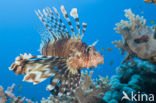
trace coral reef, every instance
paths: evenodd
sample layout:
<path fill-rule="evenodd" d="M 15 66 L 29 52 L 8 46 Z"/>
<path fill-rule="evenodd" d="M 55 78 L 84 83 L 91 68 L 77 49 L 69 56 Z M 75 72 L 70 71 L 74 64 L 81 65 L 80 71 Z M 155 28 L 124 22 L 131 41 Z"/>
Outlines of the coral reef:
<path fill-rule="evenodd" d="M 33 103 L 31 100 L 27 99 L 24 97 L 22 98 L 21 96 L 17 96 L 17 98 L 13 92 L 14 88 L 15 88 L 15 84 L 12 84 L 12 86 L 7 88 L 7 89 L 5 92 L 2 86 L 0 86 L 0 103 L 8 103 L 6 102 L 13 103 L 24 103 L 25 100 L 27 103 Z"/>
<path fill-rule="evenodd" d="M 127 10 L 125 10 L 126 14 L 125 15 L 129 20 L 130 21 L 125 21 L 123 20 L 122 19 L 120 23 L 117 23 L 117 27 L 115 29 L 118 33 L 122 35 L 123 39 L 118 41 L 112 42 L 121 50 L 121 54 L 124 54 L 125 50 L 127 53 L 127 55 L 125 59 L 121 65 L 116 69 L 117 74 L 113 76 L 109 82 L 108 77 L 104 78 L 104 77 L 99 76 L 99 78 L 95 80 L 92 79 L 93 72 L 82 71 L 81 74 L 82 77 L 80 81 L 79 87 L 75 89 L 72 89 L 71 94 L 67 95 L 58 96 L 54 95 L 51 94 L 48 98 L 42 98 L 41 103 L 132 103 L 130 100 L 127 100 L 123 98 L 125 92 L 128 97 L 131 97 L 132 92 L 138 94 L 136 95 L 147 94 L 153 93 L 152 94 L 156 95 L 156 87 L 155 89 L 156 83 L 156 44 L 155 46 L 156 40 L 156 26 L 151 27 L 146 25 L 146 21 L 143 17 L 137 16 L 134 15 L 130 9 Z M 8 103 L 6 102 L 15 103 L 24 103 L 24 101 L 28 103 L 34 103 L 30 100 L 23 97 L 24 98 L 20 97 L 21 96 L 16 97 L 13 92 L 15 85 L 14 83 L 11 87 L 9 87 L 5 92 L 2 86 L 0 86 L 0 103 Z M 58 86 L 56 86 L 55 90 L 59 90 Z M 71 84 L 78 83 L 77 79 L 76 81 Z M 136 57 L 142 60 L 135 59 L 134 60 L 135 56 Z M 137 102 L 137 101 L 133 101 L 133 103 L 138 103 Z M 65 95 L 68 91 L 64 91 Z M 60 85 L 59 82 L 58 85 Z M 66 90 L 66 88 L 63 89 Z"/>
<path fill-rule="evenodd" d="M 123 96 L 123 91 L 125 91 L 128 95 L 130 98 L 132 90 L 135 93 L 144 93 L 148 94 L 152 93 L 152 94 L 156 95 L 156 87 L 155 89 L 156 83 L 156 66 L 146 61 L 142 61 L 136 60 L 134 61 L 136 65 L 132 65 L 131 63 L 124 64 L 117 68 L 117 75 L 112 76 L 111 81 L 110 79 L 110 83 L 114 84 L 112 86 L 112 90 L 105 93 L 104 100 L 109 103 L 120 103 L 122 102 L 127 103 L 132 102 L 128 101 L 124 100 L 125 101 L 121 101 L 121 99 Z"/>
<path fill-rule="evenodd" d="M 156 60 L 156 30 L 155 26 L 150 27 L 146 25 L 146 21 L 144 18 L 137 15 L 135 16 L 130 9 L 126 10 L 125 11 L 125 16 L 130 20 L 128 21 L 121 20 L 121 22 L 116 24 L 118 26 L 114 29 L 117 30 L 117 33 L 121 34 L 123 39 L 118 41 L 114 41 L 113 44 L 114 44 L 121 50 L 121 54 L 124 54 L 125 50 L 127 53 L 126 58 L 122 61 L 123 64 L 119 66 L 116 70 L 117 71 L 117 75 L 112 76 L 110 83 L 112 83 L 112 90 L 105 93 L 104 100 L 109 103 L 131 103 L 132 101 L 130 100 L 123 99 L 122 97 L 126 95 L 127 97 L 125 98 L 131 97 L 132 93 L 133 91 L 133 93 L 138 95 L 145 94 L 147 95 L 151 93 L 155 95 L 156 93 L 156 87 L 155 89 L 156 83 L 156 64 L 155 66 Z M 140 99 L 140 102 L 142 99 L 142 103 L 144 98 L 142 98 L 136 97 Z M 135 57 L 136 57 L 142 60 L 135 59 Z M 133 101 L 134 102 L 132 103 L 137 103 L 137 101 Z"/>
<path fill-rule="evenodd" d="M 74 91 L 68 96 L 59 97 L 59 96 L 50 95 L 47 99 L 43 98 L 42 97 L 41 103 L 102 103 L 103 101 L 102 97 L 103 99 L 105 92 L 106 92 L 110 90 L 111 86 L 109 83 L 108 77 L 104 78 L 100 76 L 99 75 L 99 79 L 93 80 L 92 79 L 93 72 L 88 73 L 87 71 L 83 72 L 82 70 L 82 79 L 80 83 L 80 87 Z M 10 87 L 8 87 L 8 88 L 5 92 L 2 86 L 0 86 L 0 103 L 8 103 L 6 102 L 13 103 L 26 103 L 24 102 L 30 103 L 34 103 L 34 102 L 30 100 L 25 98 L 26 97 L 17 96 L 17 98 L 13 92 L 14 88 L 15 88 L 15 84 L 14 84 Z"/>
<path fill-rule="evenodd" d="M 89 72 L 91 73 L 89 75 L 87 71 L 86 72 L 82 72 L 82 79 L 80 85 L 80 87 L 74 91 L 71 95 L 62 97 L 61 98 L 59 97 L 55 97 L 52 95 L 47 99 L 43 98 L 41 103 L 100 103 L 105 102 L 101 99 L 104 97 L 105 92 L 110 90 L 111 85 L 109 85 L 109 81 L 107 76 L 107 78 L 102 78 L 104 77 L 99 76 L 99 79 L 95 79 L 97 80 L 95 81 L 91 79 L 93 72 Z"/>
<path fill-rule="evenodd" d="M 156 4 L 156 0 L 144 0 L 145 3 L 152 3 Z"/>
<path fill-rule="evenodd" d="M 156 63 L 156 29 L 146 25 L 146 20 L 138 15 L 135 16 L 132 12 L 131 9 L 127 9 L 129 10 L 125 10 L 125 16 L 130 20 L 128 21 L 121 20 L 121 22 L 116 24 L 118 26 L 114 29 L 117 30 L 117 33 L 121 34 L 123 38 L 123 40 L 112 42 L 118 47 L 122 50 L 122 54 L 124 50 L 125 52 L 126 50 L 128 54 L 123 62 L 125 62 L 129 61 L 133 62 L 133 58 L 136 57 L 141 58 L 139 59 L 150 61 L 152 63 Z"/>

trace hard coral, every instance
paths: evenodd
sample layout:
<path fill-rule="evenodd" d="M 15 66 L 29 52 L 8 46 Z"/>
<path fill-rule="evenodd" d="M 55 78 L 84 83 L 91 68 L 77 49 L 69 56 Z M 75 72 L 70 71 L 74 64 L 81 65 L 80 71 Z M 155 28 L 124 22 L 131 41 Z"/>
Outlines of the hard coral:
<path fill-rule="evenodd" d="M 125 16 L 130 20 L 128 21 L 121 20 L 121 22 L 116 24 L 118 26 L 115 29 L 118 33 L 122 35 L 123 39 L 122 41 L 117 41 L 113 42 L 117 47 L 121 48 L 121 50 L 127 51 L 128 55 L 127 55 L 125 60 L 123 61 L 126 62 L 128 61 L 126 60 L 131 60 L 129 61 L 133 62 L 133 57 L 137 57 L 143 60 L 147 60 L 153 63 L 156 63 L 156 29 L 146 25 L 146 20 L 138 15 L 135 16 L 132 12 L 131 9 L 127 9 L 129 10 L 125 10 Z"/>
<path fill-rule="evenodd" d="M 129 95 L 127 96 L 131 97 L 132 90 L 134 94 L 139 92 L 141 93 L 152 94 L 156 95 L 156 87 L 155 89 L 156 83 L 156 66 L 146 61 L 136 61 L 136 60 L 134 61 L 135 65 L 130 64 L 132 63 L 123 64 L 117 68 L 117 75 L 112 76 L 111 81 L 110 79 L 110 83 L 114 84 L 112 86 L 112 90 L 105 93 L 104 100 L 108 103 L 127 103 L 131 102 L 127 100 L 121 101 L 121 99 L 123 96 L 123 91 L 124 91 Z"/>
<path fill-rule="evenodd" d="M 27 103 L 34 103 L 30 100 L 25 98 L 26 97 L 21 98 L 21 96 L 16 97 L 14 93 L 13 94 L 14 87 L 15 89 L 15 84 L 12 84 L 12 86 L 7 88 L 7 89 L 5 92 L 2 86 L 0 86 L 0 103 L 8 103 L 6 102 L 13 103 L 24 103 L 25 100 Z"/>

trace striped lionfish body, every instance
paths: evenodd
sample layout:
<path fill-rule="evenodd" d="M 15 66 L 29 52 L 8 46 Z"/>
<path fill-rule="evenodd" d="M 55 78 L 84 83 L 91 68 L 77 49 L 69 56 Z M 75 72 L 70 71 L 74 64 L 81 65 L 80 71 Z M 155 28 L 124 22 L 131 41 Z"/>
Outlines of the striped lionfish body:
<path fill-rule="evenodd" d="M 73 8 L 70 13 L 71 17 L 73 17 L 75 21 L 76 25 L 76 27 L 74 28 L 66 11 L 64 7 L 65 6 L 61 6 L 61 10 L 63 14 L 63 17 L 61 16 L 60 15 L 56 8 L 51 9 L 49 8 L 43 9 L 43 12 L 39 11 L 41 10 L 36 11 L 37 16 L 38 16 L 41 21 L 45 26 L 49 32 L 49 34 L 44 34 L 42 37 L 41 47 L 40 48 L 41 56 L 33 56 L 30 54 L 26 54 L 18 56 L 13 64 L 11 65 L 10 70 L 12 70 L 17 74 L 23 74 L 25 75 L 23 80 L 28 82 L 32 82 L 33 84 L 37 84 L 41 82 L 50 77 L 52 77 L 51 82 L 50 80 L 50 85 L 47 86 L 47 90 L 51 91 L 54 95 L 59 96 L 66 94 L 68 95 L 78 87 L 80 83 L 81 75 L 80 69 L 89 68 L 93 68 L 97 66 L 98 64 L 102 64 L 104 60 L 103 56 L 99 53 L 100 52 L 95 51 L 94 45 L 97 43 L 95 43 L 92 45 L 88 46 L 84 43 L 81 40 L 85 32 L 86 28 L 86 23 L 82 23 L 82 28 L 80 25 L 77 10 L 76 8 Z"/>

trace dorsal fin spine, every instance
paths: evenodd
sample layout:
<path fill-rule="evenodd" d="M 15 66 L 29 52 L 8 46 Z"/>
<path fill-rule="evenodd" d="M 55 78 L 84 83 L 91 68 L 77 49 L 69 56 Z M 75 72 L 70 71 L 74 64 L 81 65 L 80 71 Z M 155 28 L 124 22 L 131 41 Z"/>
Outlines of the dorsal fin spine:
<path fill-rule="evenodd" d="M 64 17 L 68 23 L 68 24 L 73 35 L 73 38 L 76 38 L 75 35 L 74 29 L 68 15 L 64 7 L 65 6 L 61 6 L 61 10 L 62 12 Z"/>
<path fill-rule="evenodd" d="M 82 23 L 83 28 L 82 31 L 81 39 L 82 39 L 85 33 L 87 25 L 86 23 Z"/>
<path fill-rule="evenodd" d="M 71 32 L 73 35 L 73 39 L 81 40 L 84 35 L 84 34 L 86 30 L 87 25 L 86 23 L 82 23 L 82 27 L 80 26 L 79 19 L 78 15 L 77 8 L 73 8 L 70 13 L 70 15 L 74 18 L 75 22 L 74 25 L 76 22 L 76 27 L 75 25 L 73 26 L 68 15 L 66 10 L 65 10 L 64 6 L 61 6 L 61 11 L 65 20 L 65 22 L 66 20 L 68 24 L 69 25 L 65 25 L 63 20 L 61 19 L 60 15 L 55 7 L 52 8 L 54 9 L 51 9 L 48 7 L 44 9 L 43 8 L 43 12 L 39 11 L 41 10 L 35 11 L 39 18 L 48 30 L 50 33 L 54 41 L 52 42 L 54 42 L 60 39 L 66 38 L 70 39 L 71 37 L 69 31 L 69 29 L 67 29 L 67 26 L 69 27 Z M 74 30 L 75 28 L 76 32 Z"/>
<path fill-rule="evenodd" d="M 53 31 L 52 30 L 52 26 L 50 25 L 49 24 L 47 20 L 46 20 L 44 16 L 41 12 L 40 10 L 36 11 L 35 12 L 41 21 L 45 26 L 47 28 L 51 35 L 54 39 L 55 40 L 57 40 L 57 37 L 55 36 Z"/>
<path fill-rule="evenodd" d="M 79 19 L 78 15 L 77 8 L 73 8 L 70 13 L 70 15 L 74 18 L 76 23 L 76 27 L 78 31 L 78 37 L 76 38 L 80 39 L 80 28 Z"/>
<path fill-rule="evenodd" d="M 52 10 L 50 8 L 48 8 L 49 10 L 52 13 L 52 15 L 54 18 L 55 21 L 54 22 L 56 25 L 58 29 L 58 32 L 61 32 L 61 34 L 65 34 L 63 36 L 65 36 L 66 33 L 68 32 L 63 28 L 62 23 L 58 22 L 61 21 L 59 20 L 59 16 L 56 14 L 57 16 L 56 17 L 54 13 L 52 13 Z M 55 13 L 57 13 L 54 11 Z M 59 20 L 59 21 L 58 21 Z"/>
<path fill-rule="evenodd" d="M 61 38 L 65 38 L 64 37 L 62 34 L 66 32 L 63 30 L 61 30 L 61 26 L 59 22 L 50 8 L 46 8 L 46 9 L 50 16 L 49 18 L 51 22 L 56 29 L 59 34 L 61 37 Z"/>
<path fill-rule="evenodd" d="M 66 33 L 67 31 L 67 35 L 69 39 L 70 37 L 70 35 L 68 30 L 60 17 L 60 15 L 56 8 L 54 6 L 53 9 L 55 12 L 60 22 L 62 27 L 64 28 L 62 28 Z"/>
<path fill-rule="evenodd" d="M 49 14 L 51 14 L 47 9 L 43 9 L 43 12 L 45 16 L 46 16 L 49 21 L 48 20 L 49 24 L 51 24 L 52 27 L 56 29 L 54 29 L 52 30 L 56 33 L 54 34 L 59 40 L 59 31 L 57 30 L 57 26 L 54 21 L 55 18 L 54 17 Z"/>

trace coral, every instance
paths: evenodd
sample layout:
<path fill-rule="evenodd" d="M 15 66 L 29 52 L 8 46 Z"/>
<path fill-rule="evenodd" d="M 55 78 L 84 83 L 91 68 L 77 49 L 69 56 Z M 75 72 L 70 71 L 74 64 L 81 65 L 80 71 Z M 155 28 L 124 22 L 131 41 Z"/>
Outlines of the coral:
<path fill-rule="evenodd" d="M 151 93 L 155 95 L 156 93 L 156 87 L 155 89 L 156 83 L 156 44 L 156 30 L 155 26 L 150 27 L 146 25 L 146 21 L 144 18 L 137 15 L 136 16 L 132 13 L 131 9 L 127 9 L 129 10 L 125 10 L 125 16 L 130 20 L 128 21 L 121 20 L 121 22 L 116 24 L 117 27 L 115 29 L 118 33 L 122 35 L 122 40 L 117 41 L 117 40 L 112 43 L 121 50 L 121 54 L 127 53 L 126 57 L 123 61 L 121 65 L 116 69 L 117 75 L 112 76 L 110 83 L 112 83 L 112 90 L 105 93 L 104 100 L 109 103 L 120 103 L 122 102 L 127 103 L 131 103 L 130 101 L 126 100 L 121 101 L 124 94 L 125 92 L 130 98 L 132 92 L 135 94 L 139 93 L 140 94 L 149 94 Z M 135 57 L 136 57 L 142 60 L 135 59 Z M 135 103 L 135 101 L 132 102 Z"/>
<path fill-rule="evenodd" d="M 113 42 L 116 46 L 117 47 L 121 49 L 123 52 L 123 50 L 127 52 L 127 55 L 124 61 L 122 62 L 126 62 L 130 60 L 132 62 L 133 62 L 133 58 L 136 57 L 140 58 L 140 59 L 149 61 L 153 63 L 156 63 L 156 29 L 146 25 L 146 20 L 138 15 L 135 16 L 132 12 L 131 9 L 127 9 L 129 10 L 125 10 L 125 16 L 130 20 L 128 21 L 121 20 L 121 22 L 116 24 L 117 27 L 114 29 L 117 30 L 117 33 L 121 34 L 123 39 L 121 41 L 117 41 Z"/>
<path fill-rule="evenodd" d="M 114 84 L 111 86 L 112 90 L 105 93 L 104 100 L 109 103 L 120 103 L 123 95 L 123 91 L 125 91 L 129 96 L 130 97 L 132 90 L 135 93 L 139 93 L 137 92 L 149 94 L 151 93 L 155 95 L 156 95 L 156 87 L 155 89 L 156 83 L 156 66 L 146 61 L 143 61 L 135 60 L 135 65 L 130 64 L 132 63 L 123 64 L 119 67 L 116 69 L 117 73 L 118 74 L 111 77 L 110 83 Z M 130 103 L 127 101 L 122 101 L 122 102 L 126 103 Z"/>
<path fill-rule="evenodd" d="M 102 98 L 103 98 L 106 91 L 110 90 L 111 85 L 109 85 L 109 81 L 107 76 L 107 78 L 102 78 L 104 77 L 99 76 L 99 79 L 95 79 L 97 80 L 95 81 L 91 79 L 93 72 L 89 72 L 91 73 L 89 75 L 87 71 L 86 72 L 82 72 L 82 79 L 80 85 L 80 87 L 74 91 L 71 95 L 62 97 L 61 98 L 59 97 L 55 97 L 52 95 L 47 99 L 43 98 L 41 103 L 99 103 L 103 102 Z"/>
<path fill-rule="evenodd" d="M 83 72 L 82 70 L 82 79 L 80 83 L 80 87 L 76 89 L 76 90 L 72 92 L 72 94 L 60 97 L 58 96 L 50 95 L 47 99 L 43 98 L 42 97 L 41 103 L 99 103 L 103 102 L 103 99 L 105 92 L 109 91 L 111 86 L 109 83 L 108 77 L 104 78 L 100 76 L 99 75 L 99 79 L 93 80 L 92 79 L 93 72 L 88 73 L 87 71 Z M 0 86 L 0 103 L 8 103 L 6 102 L 13 103 L 26 103 L 24 102 L 31 103 L 35 103 L 30 100 L 31 99 L 26 99 L 25 97 L 17 96 L 17 98 L 13 92 L 15 87 L 15 84 L 13 84 L 10 88 L 9 86 L 5 92 L 2 86 Z"/>
<path fill-rule="evenodd" d="M 14 87 L 15 89 L 15 84 L 12 84 L 12 86 L 7 88 L 7 89 L 5 92 L 2 86 L 0 86 L 0 103 L 8 103 L 6 102 L 13 103 L 24 103 L 25 100 L 27 103 L 33 103 L 31 100 L 27 99 L 24 97 L 23 98 L 20 96 L 16 97 L 14 93 L 13 94 Z"/>
<path fill-rule="evenodd" d="M 67 91 L 64 92 L 68 95 L 64 95 L 61 96 L 51 95 L 47 98 L 42 98 L 41 103 L 106 103 L 129 103 L 129 101 L 125 100 L 121 101 L 124 93 L 126 93 L 130 98 L 130 96 L 132 92 L 137 93 L 143 93 L 148 94 L 152 93 L 152 94 L 156 95 L 156 64 L 156 50 L 156 26 L 150 27 L 146 25 L 146 21 L 143 17 L 137 16 L 134 15 L 130 9 L 124 11 L 127 13 L 124 15 L 130 20 L 128 21 L 121 20 L 121 22 L 117 24 L 117 26 L 115 29 L 118 33 L 122 35 L 123 39 L 118 41 L 114 41 L 113 44 L 114 44 L 121 50 L 121 54 L 124 54 L 125 50 L 127 53 L 127 55 L 125 59 L 121 65 L 116 69 L 117 74 L 113 76 L 109 82 L 108 77 L 104 78 L 104 77 L 99 76 L 99 78 L 95 80 L 92 79 L 93 72 L 81 72 L 81 76 L 82 76 L 79 87 L 75 89 L 73 89 L 71 94 L 66 93 Z M 0 103 L 4 103 L 8 102 L 13 103 L 22 103 L 25 101 L 28 103 L 34 103 L 30 100 L 25 98 L 26 97 L 22 98 L 20 96 L 16 97 L 13 92 L 15 85 L 14 83 L 11 87 L 9 87 L 5 92 L 2 86 L 0 86 Z M 134 59 L 134 57 L 138 57 L 139 58 L 143 60 L 138 60 Z M 79 81 L 77 81 L 73 83 L 77 83 Z M 73 13 L 76 12 L 74 9 Z M 56 90 L 58 89 L 56 85 Z M 60 85 L 59 82 L 58 85 Z"/>
<path fill-rule="evenodd" d="M 8 100 L 7 99 L 6 97 L 2 86 L 0 86 L 0 97 L 1 95 L 0 101 L 3 103 L 4 103 Z"/>
<path fill-rule="evenodd" d="M 152 3 L 156 4 L 156 0 L 144 0 L 145 3 Z"/>

